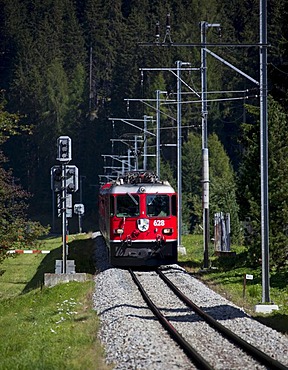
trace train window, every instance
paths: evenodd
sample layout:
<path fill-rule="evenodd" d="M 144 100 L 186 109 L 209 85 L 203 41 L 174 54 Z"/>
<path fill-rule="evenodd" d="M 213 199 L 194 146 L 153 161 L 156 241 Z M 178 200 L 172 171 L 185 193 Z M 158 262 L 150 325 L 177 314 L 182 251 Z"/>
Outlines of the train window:
<path fill-rule="evenodd" d="M 114 201 L 114 197 L 112 196 L 110 196 L 110 216 L 113 216 L 115 213 Z"/>
<path fill-rule="evenodd" d="M 169 204 L 169 196 L 167 195 L 147 195 L 146 199 L 147 215 L 150 217 L 154 217 L 158 216 L 166 217 L 170 215 Z"/>
<path fill-rule="evenodd" d="M 118 195 L 116 198 L 116 216 L 119 217 L 135 217 L 139 216 L 140 213 L 139 208 L 139 196 L 137 195 L 126 194 L 124 195 Z"/>

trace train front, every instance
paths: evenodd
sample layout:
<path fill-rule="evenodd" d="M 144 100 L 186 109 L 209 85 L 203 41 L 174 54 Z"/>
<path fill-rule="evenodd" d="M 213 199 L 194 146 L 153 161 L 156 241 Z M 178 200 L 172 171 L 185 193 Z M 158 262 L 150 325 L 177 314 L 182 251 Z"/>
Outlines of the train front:
<path fill-rule="evenodd" d="M 177 262 L 177 196 L 173 188 L 168 183 L 160 182 L 150 184 L 148 183 L 121 184 L 112 186 L 110 196 L 110 260 L 113 266 L 156 266 L 166 264 L 172 264 Z"/>

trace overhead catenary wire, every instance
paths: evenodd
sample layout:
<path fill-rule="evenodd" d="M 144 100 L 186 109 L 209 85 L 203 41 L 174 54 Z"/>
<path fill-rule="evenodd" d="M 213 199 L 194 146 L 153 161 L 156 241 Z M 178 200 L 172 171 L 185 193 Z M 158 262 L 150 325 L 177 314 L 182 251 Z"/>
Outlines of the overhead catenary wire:
<path fill-rule="evenodd" d="M 238 100 L 245 100 L 260 97 L 257 95 L 253 95 L 249 96 L 245 96 L 232 98 L 212 99 L 208 99 L 205 101 L 210 102 L 233 101 Z M 155 107 L 151 104 L 147 103 L 147 101 L 156 101 L 156 99 L 128 99 L 131 101 L 136 101 L 141 102 L 150 108 L 156 111 L 157 111 L 156 107 Z M 163 99 L 161 100 L 163 105 L 173 105 L 177 104 L 177 101 L 171 101 Z M 200 103 L 203 101 L 199 100 L 190 100 L 188 101 L 181 101 L 181 104 Z M 173 120 L 173 121 L 177 121 L 178 120 L 174 117 L 168 114 L 162 110 L 160 110 L 160 113 Z M 243 91 L 246 92 L 246 91 L 247 90 Z"/>
<path fill-rule="evenodd" d="M 276 66 L 272 63 L 269 63 L 269 65 L 270 65 L 275 69 L 279 71 L 281 73 L 285 75 L 288 75 L 288 72 L 285 72 Z"/>
<path fill-rule="evenodd" d="M 181 128 L 200 128 L 201 126 L 200 122 L 199 124 L 187 125 L 181 125 Z M 175 126 L 167 126 L 165 127 L 161 127 L 160 130 L 174 130 L 178 128 Z M 156 131 L 156 128 L 152 128 L 151 131 Z"/>
<path fill-rule="evenodd" d="M 216 102 L 227 101 L 244 100 L 253 98 L 257 98 L 260 96 L 258 95 L 255 95 L 251 96 L 239 97 L 231 98 L 227 98 L 211 99 L 207 99 L 206 102 Z M 202 100 L 191 100 L 187 101 L 182 101 L 181 104 L 196 103 L 202 103 Z M 176 104 L 173 102 L 167 102 L 165 103 L 162 104 L 165 105 Z"/>
<path fill-rule="evenodd" d="M 252 90 L 251 89 L 246 89 L 244 90 L 223 90 L 207 91 L 207 95 L 210 94 L 226 94 L 243 93 L 247 93 Z M 191 95 L 191 92 L 182 92 L 181 95 Z M 170 95 L 176 95 L 176 93 L 172 92 L 170 92 Z"/>
<path fill-rule="evenodd" d="M 199 93 L 190 86 L 181 78 L 180 79 L 181 83 L 183 84 L 190 90 L 200 98 L 202 96 Z M 169 71 L 175 76 L 177 77 L 177 75 L 173 70 Z"/>

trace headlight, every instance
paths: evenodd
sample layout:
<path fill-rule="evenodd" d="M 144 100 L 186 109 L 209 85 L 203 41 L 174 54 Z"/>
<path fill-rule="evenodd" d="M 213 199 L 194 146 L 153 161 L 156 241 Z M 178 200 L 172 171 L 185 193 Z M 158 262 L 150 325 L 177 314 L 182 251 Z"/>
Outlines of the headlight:
<path fill-rule="evenodd" d="M 120 228 L 114 230 L 114 234 L 118 235 L 122 235 L 124 232 L 124 230 Z"/>
<path fill-rule="evenodd" d="M 173 233 L 173 229 L 171 228 L 164 228 L 162 231 L 163 234 L 172 234 Z"/>

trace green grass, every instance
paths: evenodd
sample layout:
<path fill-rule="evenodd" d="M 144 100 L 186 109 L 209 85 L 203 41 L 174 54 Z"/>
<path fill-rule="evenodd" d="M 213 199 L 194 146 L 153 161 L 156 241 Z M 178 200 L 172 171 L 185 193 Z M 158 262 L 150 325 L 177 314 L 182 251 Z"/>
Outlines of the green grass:
<path fill-rule="evenodd" d="M 235 255 L 220 257 L 215 256 L 213 246 L 209 246 L 209 260 L 212 268 L 203 270 L 203 240 L 201 235 L 183 235 L 182 243 L 186 248 L 187 256 L 179 256 L 179 263 L 213 289 L 233 302 L 244 309 L 254 317 L 265 324 L 285 333 L 288 333 L 288 272 L 287 268 L 280 271 L 270 271 L 270 300 L 279 306 L 279 310 L 267 315 L 255 314 L 255 305 L 260 303 L 262 299 L 261 265 L 254 269 L 246 267 L 246 249 L 243 247 L 235 246 L 231 248 Z M 248 274 L 253 275 L 253 280 L 247 280 L 245 292 L 243 291 L 244 281 L 244 274 Z"/>
<path fill-rule="evenodd" d="M 1 334 L 0 349 L 0 370 L 23 369 L 42 369 L 46 370 L 61 369 L 88 369 L 107 370 L 112 368 L 105 365 L 103 349 L 97 339 L 97 333 L 99 322 L 98 318 L 92 307 L 91 295 L 94 289 L 93 279 L 84 283 L 72 282 L 49 288 L 43 286 L 44 272 L 55 272 L 55 259 L 61 259 L 61 238 L 51 237 L 43 240 L 42 250 L 51 250 L 50 254 L 23 254 L 7 259 L 0 266 L 0 330 Z M 213 255 L 213 248 L 209 249 L 209 258 L 213 268 L 203 271 L 203 245 L 201 236 L 184 235 L 183 244 L 186 248 L 187 256 L 179 256 L 180 263 L 214 289 L 254 315 L 253 306 L 261 301 L 261 273 L 260 268 L 253 270 L 245 267 L 245 248 L 237 248 L 237 253 L 234 257 L 219 258 Z M 255 317 L 271 326 L 288 333 L 288 306 L 287 271 L 271 272 L 271 299 L 280 306 L 280 310 L 270 315 Z M 75 260 L 76 272 L 85 272 L 91 275 L 95 273 L 91 256 L 93 251 L 93 244 L 88 235 L 73 235 L 68 237 L 69 251 L 68 258 Z M 254 274 L 254 280 L 248 281 L 245 295 L 243 299 L 243 273 Z"/>
<path fill-rule="evenodd" d="M 1 334 L 0 349 L 0 369 L 28 369 L 42 369 L 46 370 L 61 369 L 96 369 L 107 370 L 112 367 L 106 366 L 103 360 L 104 356 L 103 351 L 97 339 L 97 333 L 99 322 L 97 315 L 93 309 L 91 296 L 94 289 L 94 283 L 92 279 L 84 283 L 72 282 L 49 288 L 43 286 L 43 277 L 45 272 L 54 272 L 56 258 L 61 260 L 61 238 L 48 238 L 44 240 L 43 249 L 51 250 L 50 254 L 22 254 L 15 257 L 6 259 L 1 266 L 2 275 L 0 277 L 0 330 Z M 93 247 L 92 242 L 87 236 L 69 236 L 69 259 L 75 259 L 76 272 L 94 273 L 91 255 Z"/>

